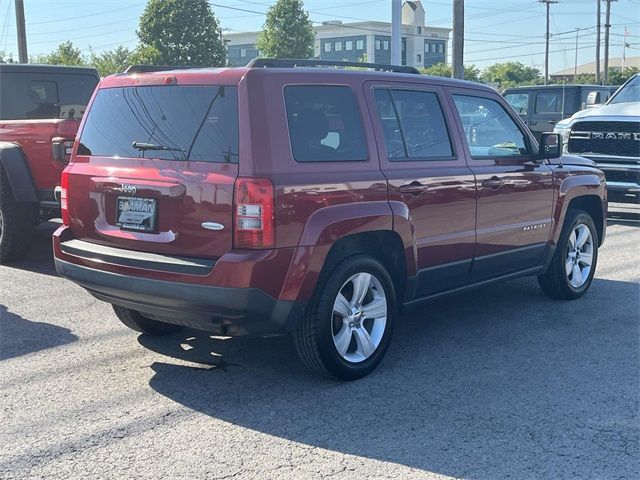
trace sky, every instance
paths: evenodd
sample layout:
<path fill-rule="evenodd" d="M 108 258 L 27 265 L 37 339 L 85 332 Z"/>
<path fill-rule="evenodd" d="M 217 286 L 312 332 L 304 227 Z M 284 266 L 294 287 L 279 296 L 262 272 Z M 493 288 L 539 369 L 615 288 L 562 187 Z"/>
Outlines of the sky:
<path fill-rule="evenodd" d="M 136 29 L 146 1 L 142 0 L 24 0 L 29 55 L 47 54 L 60 43 L 69 39 L 87 55 L 91 50 L 98 52 L 121 45 L 134 49 L 137 43 Z M 542 70 L 544 62 L 545 6 L 535 0 L 465 0 L 465 63 L 483 68 L 495 62 L 518 61 Z M 578 27 L 578 64 L 594 61 L 595 51 L 596 0 L 560 0 L 551 7 L 550 73 L 574 66 L 576 50 L 576 30 Z M 334 19 L 344 22 L 370 20 L 391 21 L 391 0 L 305 0 L 304 4 L 314 24 Z M 627 57 L 640 56 L 640 0 L 614 0 L 611 9 L 611 26 L 610 57 L 621 57 L 626 29 Z M 210 4 L 223 29 L 236 32 L 241 31 L 259 30 L 264 22 L 266 9 L 276 0 L 211 0 Z M 17 58 L 16 30 L 13 0 L 0 0 L 0 52 L 11 53 Z M 424 0 L 427 26 L 451 27 L 452 0 Z M 602 0 L 603 25 L 605 4 Z"/>

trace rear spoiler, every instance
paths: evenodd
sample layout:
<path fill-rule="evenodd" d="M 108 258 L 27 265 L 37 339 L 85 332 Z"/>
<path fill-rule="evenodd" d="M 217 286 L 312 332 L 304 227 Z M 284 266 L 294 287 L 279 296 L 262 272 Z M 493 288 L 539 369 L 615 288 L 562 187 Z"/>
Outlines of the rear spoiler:
<path fill-rule="evenodd" d="M 139 64 L 131 65 L 124 70 L 123 74 L 146 73 L 162 71 L 179 70 L 187 69 L 204 68 L 201 66 L 188 66 L 166 65 L 157 65 Z"/>

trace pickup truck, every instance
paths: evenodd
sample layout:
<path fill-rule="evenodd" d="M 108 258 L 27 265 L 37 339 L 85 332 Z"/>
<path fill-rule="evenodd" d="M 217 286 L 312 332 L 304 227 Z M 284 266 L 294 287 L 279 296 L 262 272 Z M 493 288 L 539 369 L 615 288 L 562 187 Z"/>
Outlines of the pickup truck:
<path fill-rule="evenodd" d="M 565 120 L 558 123 L 554 131 L 564 137 L 565 153 L 583 156 L 595 161 L 598 167 L 605 173 L 610 200 L 631 203 L 638 202 L 640 191 L 640 75 L 635 74 L 609 100 L 604 106 L 582 110 Z"/>

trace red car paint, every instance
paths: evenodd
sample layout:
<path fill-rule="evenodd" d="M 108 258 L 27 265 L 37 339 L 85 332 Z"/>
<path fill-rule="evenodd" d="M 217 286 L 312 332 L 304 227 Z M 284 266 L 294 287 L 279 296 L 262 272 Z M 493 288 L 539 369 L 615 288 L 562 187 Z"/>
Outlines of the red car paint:
<path fill-rule="evenodd" d="M 140 86 L 237 86 L 239 147 L 237 163 L 215 163 L 147 158 L 113 158 L 82 153 L 77 139 L 70 164 L 65 171 L 69 185 L 67 195 L 69 222 L 54 234 L 54 252 L 59 272 L 84 286 L 98 298 L 155 315 L 161 310 L 175 320 L 209 330 L 242 323 L 244 312 L 223 306 L 190 304 L 182 297 L 173 301 L 148 293 L 143 280 L 166 282 L 168 298 L 173 286 L 203 286 L 226 289 L 232 297 L 253 289 L 266 293 L 273 301 L 303 305 L 312 297 L 320 274 L 336 243 L 347 242 L 363 234 L 383 234 L 392 242 L 383 248 L 398 248 L 406 271 L 400 282 L 401 298 L 407 304 L 494 278 L 541 273 L 554 249 L 568 205 L 575 198 L 587 196 L 598 200 L 595 215 L 602 243 L 605 234 L 606 192 L 602 172 L 585 165 L 556 165 L 531 158 L 473 160 L 451 95 L 456 93 L 493 99 L 505 108 L 536 150 L 538 146 L 527 128 L 497 92 L 478 84 L 415 75 L 309 69 L 233 69 L 190 70 L 111 76 L 101 81 L 98 90 Z M 293 158 L 283 92 L 287 85 L 342 85 L 352 89 L 363 123 L 368 160 L 348 162 L 298 162 Z M 372 92 L 374 88 L 405 89 L 437 93 L 453 143 L 454 159 L 445 161 L 393 162 L 388 159 Z M 273 184 L 275 241 L 271 248 L 234 249 L 234 186 L 239 178 L 268 179 Z M 115 226 L 117 188 L 123 185 L 135 187 L 138 197 L 157 199 L 159 215 L 156 233 L 131 232 Z M 181 257 L 214 261 L 210 270 L 197 274 L 176 272 L 148 265 L 118 262 L 117 251 L 155 254 L 154 259 Z M 265 331 L 289 329 L 296 318 L 284 319 L 277 306 L 264 313 Z M 117 274 L 123 283 L 120 289 L 100 283 L 106 274 Z M 110 248 L 108 257 L 100 259 L 89 254 L 92 244 Z M 202 229 L 202 222 L 217 222 L 225 227 L 218 231 Z M 85 253 L 74 255 L 70 241 L 81 240 Z M 92 117 L 90 105 L 79 134 Z M 412 190 L 415 181 L 425 187 L 423 193 Z M 242 328 L 225 333 L 247 333 Z"/>

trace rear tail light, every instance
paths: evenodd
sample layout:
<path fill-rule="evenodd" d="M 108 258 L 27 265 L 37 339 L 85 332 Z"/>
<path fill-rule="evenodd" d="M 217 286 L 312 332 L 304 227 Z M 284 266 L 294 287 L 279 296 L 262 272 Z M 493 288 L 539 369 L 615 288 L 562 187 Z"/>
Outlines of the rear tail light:
<path fill-rule="evenodd" d="M 55 161 L 68 163 L 70 158 L 73 146 L 74 141 L 60 137 L 56 137 L 52 139 L 52 155 Z"/>
<path fill-rule="evenodd" d="M 69 175 L 66 170 L 62 172 L 61 180 L 60 203 L 62 220 L 64 225 L 70 226 L 70 220 L 68 206 L 68 195 Z"/>
<path fill-rule="evenodd" d="M 269 179 L 249 178 L 237 178 L 235 182 L 234 207 L 235 211 L 234 226 L 234 248 L 266 248 L 273 247 L 275 238 L 274 198 L 275 198 L 273 185 Z"/>

